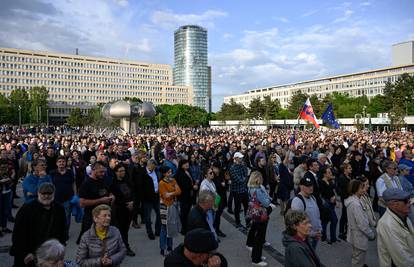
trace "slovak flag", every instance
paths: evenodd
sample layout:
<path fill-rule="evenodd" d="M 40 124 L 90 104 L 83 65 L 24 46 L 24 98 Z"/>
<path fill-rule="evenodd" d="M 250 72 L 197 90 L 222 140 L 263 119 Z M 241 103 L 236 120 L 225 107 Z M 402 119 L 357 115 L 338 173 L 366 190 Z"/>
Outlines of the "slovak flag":
<path fill-rule="evenodd" d="M 315 115 L 311 104 L 309 99 L 308 97 L 300 113 L 300 118 L 302 119 L 310 122 L 313 123 L 316 128 L 319 128 L 319 125 L 316 120 L 316 116 Z"/>

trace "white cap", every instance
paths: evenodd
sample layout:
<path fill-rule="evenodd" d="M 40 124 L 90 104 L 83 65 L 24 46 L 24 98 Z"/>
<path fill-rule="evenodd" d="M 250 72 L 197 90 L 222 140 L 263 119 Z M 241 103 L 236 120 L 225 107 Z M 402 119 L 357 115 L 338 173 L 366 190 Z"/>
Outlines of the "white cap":
<path fill-rule="evenodd" d="M 238 152 L 236 152 L 233 157 L 236 158 L 243 158 L 244 156 L 242 153 Z"/>

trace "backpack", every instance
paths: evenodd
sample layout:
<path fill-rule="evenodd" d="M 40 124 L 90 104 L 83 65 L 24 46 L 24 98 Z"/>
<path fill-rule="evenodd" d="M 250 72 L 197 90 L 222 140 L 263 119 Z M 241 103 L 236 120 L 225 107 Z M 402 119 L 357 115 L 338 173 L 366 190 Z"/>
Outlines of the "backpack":
<path fill-rule="evenodd" d="M 295 197 L 298 197 L 302 202 L 304 207 L 304 211 L 306 211 L 306 204 L 304 198 L 301 194 L 297 193 L 294 197 L 290 198 L 286 204 L 285 208 L 284 213 L 283 215 L 285 216 L 288 211 L 292 209 L 291 208 L 292 202 Z"/>

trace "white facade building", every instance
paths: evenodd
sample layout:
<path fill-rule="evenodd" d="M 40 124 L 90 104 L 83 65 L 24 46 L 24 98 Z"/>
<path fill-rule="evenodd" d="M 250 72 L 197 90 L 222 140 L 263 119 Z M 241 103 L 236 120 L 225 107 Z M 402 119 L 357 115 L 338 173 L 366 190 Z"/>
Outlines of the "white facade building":
<path fill-rule="evenodd" d="M 270 96 L 272 100 L 278 99 L 282 107 L 286 108 L 289 103 L 289 99 L 295 94 L 301 92 L 310 95 L 315 95 L 319 98 L 323 98 L 328 94 L 336 92 L 356 97 L 366 95 L 369 99 L 378 94 L 382 94 L 387 81 L 392 83 L 398 80 L 399 76 L 406 73 L 414 76 L 414 63 L 409 65 L 391 67 L 343 75 L 334 76 L 318 79 L 287 84 L 253 89 L 242 94 L 224 97 L 224 103 L 229 103 L 232 98 L 237 103 L 243 104 L 247 108 L 253 99 L 258 98 L 262 99 L 266 96 Z"/>

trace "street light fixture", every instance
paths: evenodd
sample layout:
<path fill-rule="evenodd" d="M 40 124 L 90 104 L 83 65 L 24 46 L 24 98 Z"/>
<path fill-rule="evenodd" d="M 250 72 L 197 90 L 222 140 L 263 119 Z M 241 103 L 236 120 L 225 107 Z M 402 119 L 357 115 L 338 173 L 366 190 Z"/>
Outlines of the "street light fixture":
<path fill-rule="evenodd" d="M 18 106 L 19 116 L 19 128 L 21 128 L 21 109 L 22 109 L 21 105 Z"/>
<path fill-rule="evenodd" d="M 365 109 L 366 111 L 366 107 L 364 104 L 363 109 L 363 130 L 365 130 L 365 120 L 366 116 Z"/>

